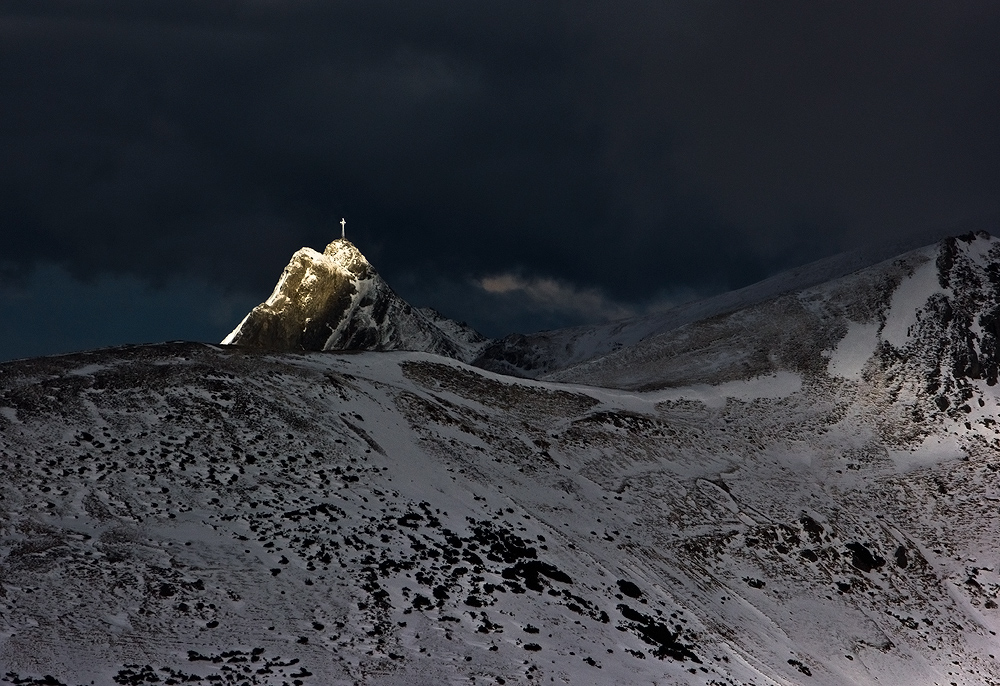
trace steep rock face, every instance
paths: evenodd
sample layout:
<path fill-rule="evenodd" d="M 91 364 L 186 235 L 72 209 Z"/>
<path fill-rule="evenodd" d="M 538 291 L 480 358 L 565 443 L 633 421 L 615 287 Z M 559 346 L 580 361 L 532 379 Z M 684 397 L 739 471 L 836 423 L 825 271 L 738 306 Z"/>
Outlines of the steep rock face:
<path fill-rule="evenodd" d="M 875 330 L 858 357 L 866 357 L 861 370 L 862 380 L 874 390 L 874 395 L 900 406 L 894 423 L 902 428 L 922 419 L 959 421 L 995 434 L 995 409 L 987 406 L 997 385 L 1000 357 L 1000 240 L 981 233 L 946 239 L 941 243 L 924 264 L 899 286 L 870 328 Z"/>
<path fill-rule="evenodd" d="M 331 242 L 321 254 L 307 247 L 296 251 L 268 300 L 253 309 L 223 343 L 280 350 L 372 350 L 377 351 L 400 350 L 429 352 L 463 360 L 471 360 L 486 342 L 485 338 L 467 326 L 454 322 L 431 310 L 426 311 L 413 308 L 396 295 L 359 250 L 349 241 L 342 239 Z"/>

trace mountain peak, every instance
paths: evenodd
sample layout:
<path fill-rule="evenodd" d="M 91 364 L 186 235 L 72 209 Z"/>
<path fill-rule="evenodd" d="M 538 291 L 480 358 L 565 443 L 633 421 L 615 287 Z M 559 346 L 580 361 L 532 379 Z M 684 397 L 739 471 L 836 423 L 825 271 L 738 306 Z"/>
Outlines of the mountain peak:
<path fill-rule="evenodd" d="M 279 350 L 374 350 L 378 351 L 401 350 L 430 352 L 466 361 L 472 360 L 487 341 L 475 331 L 443 318 L 437 319 L 409 305 L 393 291 L 354 244 L 343 238 L 329 243 L 322 253 L 307 247 L 295 251 L 269 298 L 251 311 L 223 343 Z"/>
<path fill-rule="evenodd" d="M 325 258 L 330 258 L 333 264 L 350 273 L 360 276 L 369 270 L 374 271 L 374 268 L 363 254 L 352 242 L 345 238 L 334 240 L 326 246 L 322 254 Z"/>

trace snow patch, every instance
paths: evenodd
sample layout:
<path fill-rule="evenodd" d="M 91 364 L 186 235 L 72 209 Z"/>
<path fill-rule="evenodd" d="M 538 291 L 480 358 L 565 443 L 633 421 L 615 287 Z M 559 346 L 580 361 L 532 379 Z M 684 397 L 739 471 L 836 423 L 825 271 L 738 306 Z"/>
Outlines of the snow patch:
<path fill-rule="evenodd" d="M 961 459 L 965 454 L 956 435 L 930 435 L 920 445 L 912 450 L 889 450 L 888 453 L 899 472 L 906 472 L 939 464 L 943 462 Z"/>
<path fill-rule="evenodd" d="M 908 342 L 910 329 L 916 324 L 918 312 L 932 295 L 946 292 L 941 287 L 938 280 L 938 269 L 935 261 L 932 257 L 934 251 L 927 249 L 927 262 L 917 268 L 911 276 L 903 281 L 893 294 L 890 309 L 881 333 L 881 339 L 899 349 Z"/>
<path fill-rule="evenodd" d="M 103 370 L 107 367 L 103 365 L 93 364 L 85 365 L 69 372 L 70 375 L 77 376 L 87 376 Z"/>
<path fill-rule="evenodd" d="M 723 407 L 728 399 L 746 400 L 767 399 L 782 399 L 802 390 L 802 378 L 798 373 L 782 371 L 770 375 L 766 375 L 714 385 L 700 384 L 682 388 L 659 391 L 651 395 L 657 402 L 665 400 L 699 400 L 708 407 Z"/>
<path fill-rule="evenodd" d="M 249 312 L 241 321 L 240 324 L 221 341 L 221 344 L 225 345 L 229 345 L 233 344 L 234 340 L 241 330 L 253 312 Z"/>
<path fill-rule="evenodd" d="M 865 365 L 875 350 L 878 343 L 878 322 L 867 323 L 849 322 L 848 332 L 840 341 L 830 355 L 828 367 L 828 372 L 833 375 L 852 380 L 859 380 Z"/>

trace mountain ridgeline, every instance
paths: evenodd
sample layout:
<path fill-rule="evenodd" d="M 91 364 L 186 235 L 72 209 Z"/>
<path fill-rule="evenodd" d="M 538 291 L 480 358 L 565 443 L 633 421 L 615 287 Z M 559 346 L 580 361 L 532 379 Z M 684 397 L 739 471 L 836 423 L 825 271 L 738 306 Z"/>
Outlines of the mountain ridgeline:
<path fill-rule="evenodd" d="M 640 391 L 730 382 L 788 372 L 814 383 L 845 373 L 866 381 L 867 392 L 877 396 L 912 398 L 896 419 L 905 432 L 907 413 L 917 417 L 946 415 L 955 420 L 983 405 L 976 381 L 993 388 L 1000 377 L 1000 241 L 984 231 L 954 237 L 817 284 L 809 268 L 728 294 L 649 317 L 490 340 L 432 310 L 412 308 L 390 289 L 356 247 L 344 239 L 332 242 L 322 255 L 305 247 L 294 255 L 269 300 L 254 309 L 224 342 L 278 350 L 406 350 L 444 355 L 493 372 L 526 378 Z"/>
<path fill-rule="evenodd" d="M 923 381 L 923 391 L 944 409 L 964 406 L 968 379 L 983 378 L 992 386 L 1000 373 L 1000 246 L 988 233 L 980 232 L 952 238 L 815 285 L 815 275 L 823 270 L 807 267 L 737 291 L 655 315 L 605 324 L 506 337 L 492 342 L 470 328 L 429 309 L 414 308 L 398 297 L 351 242 L 336 239 L 321 254 L 306 247 L 294 254 L 269 299 L 251 312 L 223 342 L 274 350 L 335 351 L 339 350 L 418 351 L 443 355 L 501 374 L 609 387 L 650 390 L 696 383 L 718 383 L 787 370 L 812 376 L 827 374 L 831 354 L 850 330 L 849 345 L 863 345 L 871 356 L 870 373 Z M 901 320 L 913 316 L 900 334 Z"/>

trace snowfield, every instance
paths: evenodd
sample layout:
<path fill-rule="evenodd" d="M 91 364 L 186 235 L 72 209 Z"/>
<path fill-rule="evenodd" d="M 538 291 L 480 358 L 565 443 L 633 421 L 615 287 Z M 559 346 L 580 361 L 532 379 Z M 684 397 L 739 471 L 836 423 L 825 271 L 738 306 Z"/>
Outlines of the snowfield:
<path fill-rule="evenodd" d="M 696 322 L 565 370 L 562 381 L 516 379 L 425 352 L 270 352 L 242 347 L 179 343 L 113 349 L 0 364 L 0 681 L 15 684 L 698 684 L 999 684 L 1000 480 L 997 367 L 1000 247 L 987 235 L 954 240 L 837 280 Z"/>

